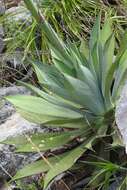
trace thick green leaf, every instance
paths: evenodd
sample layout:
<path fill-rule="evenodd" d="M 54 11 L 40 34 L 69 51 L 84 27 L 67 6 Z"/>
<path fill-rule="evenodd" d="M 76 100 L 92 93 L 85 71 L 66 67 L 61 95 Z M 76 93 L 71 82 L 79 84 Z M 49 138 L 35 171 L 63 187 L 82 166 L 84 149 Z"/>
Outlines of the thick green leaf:
<path fill-rule="evenodd" d="M 71 103 L 71 105 L 73 101 L 73 105 L 77 107 L 78 106 L 79 108 L 79 105 L 76 105 L 76 103 L 73 99 L 71 95 L 70 97 L 69 90 L 68 88 L 66 91 L 65 87 L 68 83 L 64 76 L 58 72 L 58 71 L 54 66 L 44 65 L 37 63 L 33 63 L 35 69 L 40 83 L 43 84 L 43 88 L 45 85 L 46 90 L 48 90 L 48 91 L 61 97 L 65 100 L 69 100 Z M 59 81 L 58 79 L 59 77 Z"/>
<path fill-rule="evenodd" d="M 47 117 L 45 114 L 45 116 L 40 113 L 37 114 L 32 112 L 30 109 L 29 112 L 26 110 L 21 109 L 23 110 L 17 108 L 17 111 L 26 119 L 32 122 L 35 122 L 41 124 L 42 122 L 46 125 L 52 127 L 56 127 L 56 126 L 60 127 L 75 128 L 79 128 L 85 126 L 86 126 L 86 120 L 82 118 L 83 119 L 71 119 L 55 117 L 53 115 L 53 117 L 48 115 Z M 40 96 L 44 99 L 56 105 L 71 109 L 74 111 L 78 110 L 68 102 L 61 98 L 57 96 L 58 97 L 51 96 L 51 95 L 46 93 L 31 85 L 24 83 L 22 84 L 29 88 Z"/>
<path fill-rule="evenodd" d="M 91 50 L 92 50 L 96 42 L 99 40 L 100 36 L 100 18 L 101 20 L 100 16 L 100 14 L 97 18 L 95 23 L 91 32 L 89 45 Z"/>
<path fill-rule="evenodd" d="M 87 60 L 89 56 L 89 52 L 88 45 L 85 40 L 82 40 L 81 43 L 80 47 L 80 51 L 84 56 Z"/>
<path fill-rule="evenodd" d="M 101 93 L 98 85 L 96 80 L 89 69 L 87 67 L 80 65 L 79 64 L 78 73 L 78 78 L 83 81 L 89 86 L 91 91 L 93 92 L 96 99 L 100 99 L 99 100 L 103 106 L 103 103 L 104 105 Z"/>
<path fill-rule="evenodd" d="M 99 59 L 98 48 L 98 44 L 100 37 L 100 18 L 101 20 L 100 14 L 97 18 L 95 23 L 91 32 L 89 44 L 90 49 L 89 54 L 89 67 L 97 81 L 98 81 L 100 77 L 99 76 Z"/>
<path fill-rule="evenodd" d="M 98 99 L 97 97 L 96 101 L 94 100 L 95 94 L 93 94 L 93 93 L 88 85 L 83 82 L 79 80 L 69 76 L 65 76 L 68 82 L 68 83 L 65 87 L 65 89 L 68 89 L 68 91 L 73 99 L 74 101 L 83 106 L 87 109 L 88 109 L 94 113 L 94 114 L 99 113 L 97 114 L 102 114 L 104 111 L 103 103 L 102 105 L 101 103 Z"/>
<path fill-rule="evenodd" d="M 58 85 L 59 86 L 63 88 L 64 84 L 63 80 L 64 80 L 63 76 L 62 75 L 54 65 L 49 65 L 43 64 L 39 62 L 32 62 L 33 65 L 35 69 L 40 85 L 41 84 L 48 82 L 50 84 Z M 58 79 L 59 77 L 59 81 Z"/>
<path fill-rule="evenodd" d="M 115 47 L 114 41 L 114 37 L 115 36 L 111 35 L 106 42 L 104 48 L 104 52 L 102 64 L 102 89 L 103 97 L 105 98 L 105 102 L 107 109 L 110 109 L 111 105 L 111 87 L 113 79 L 115 68 L 115 64 L 113 63 L 114 51 L 114 45 Z"/>
<path fill-rule="evenodd" d="M 88 67 L 92 73 L 96 81 L 98 81 L 98 77 L 96 71 L 96 69 L 94 65 L 92 54 L 92 52 L 90 50 L 89 57 L 89 66 Z"/>
<path fill-rule="evenodd" d="M 28 111 L 18 108 L 16 108 L 17 112 L 19 112 L 22 116 L 23 117 L 27 120 L 34 123 L 40 124 L 44 124 L 49 122 L 51 123 L 57 120 L 59 120 L 59 124 L 62 119 L 62 124 L 64 119 L 67 123 L 67 121 L 65 118 L 53 117 L 55 116 L 51 117 L 53 116 L 48 116 L 36 113 L 31 112 L 33 111 Z M 54 124 L 53 127 L 55 127 Z M 62 125 L 58 126 L 61 127 L 61 126 Z M 52 126 L 51 124 L 50 126 Z M 71 128 L 73 128 L 72 126 Z"/>
<path fill-rule="evenodd" d="M 78 44 L 74 43 L 69 43 L 69 45 L 68 46 L 70 55 L 73 62 L 73 67 L 76 73 L 75 72 L 75 76 L 76 78 L 76 74 L 78 70 L 78 64 L 82 65 L 86 65 L 87 63 L 86 58 L 82 56 L 82 55 L 79 49 Z"/>
<path fill-rule="evenodd" d="M 57 96 L 50 92 L 46 92 L 42 90 L 41 90 L 38 88 L 30 84 L 19 81 L 18 80 L 19 84 L 20 84 L 26 87 L 36 94 L 37 95 L 46 100 L 56 105 L 57 105 L 71 109 L 75 111 L 78 109 L 76 108 L 80 109 L 80 106 L 77 107 L 74 103 L 68 101 L 58 96 Z"/>
<path fill-rule="evenodd" d="M 25 140 L 24 144 L 22 141 L 21 145 L 19 142 L 18 144 L 16 152 L 38 152 L 37 148 L 39 148 L 40 151 L 45 151 L 50 149 L 59 148 L 65 145 L 70 141 L 77 137 L 81 134 L 81 131 L 73 131 L 71 132 L 67 131 L 69 132 L 65 132 L 54 134 L 50 134 L 50 133 L 46 135 L 46 136 L 42 134 L 32 135 L 30 139 L 31 139 L 32 143 L 27 140 Z"/>
<path fill-rule="evenodd" d="M 54 120 L 50 122 L 45 123 L 45 125 L 49 126 L 50 127 L 59 127 L 68 128 L 83 129 L 88 128 L 88 121 L 90 122 L 94 121 L 93 120 L 92 116 L 90 119 L 88 116 L 87 121 L 88 120 L 87 122 L 85 117 L 83 118 L 78 119 L 66 120 Z M 86 113 L 86 118 L 88 115 Z"/>
<path fill-rule="evenodd" d="M 98 81 L 99 83 L 100 81 L 100 70 L 99 55 L 99 41 L 97 40 L 93 47 L 92 51 L 91 49 L 92 62 L 94 69 L 95 70 Z"/>
<path fill-rule="evenodd" d="M 47 160 L 50 164 L 49 166 L 44 160 L 40 160 L 30 164 L 26 165 L 24 168 L 20 169 L 12 179 L 12 181 L 19 180 L 17 179 L 25 178 L 25 177 L 41 173 L 46 172 L 50 169 L 50 165 L 52 165 L 52 166 L 62 159 L 65 154 L 61 154 L 63 155 L 59 155 L 52 157 L 47 158 Z"/>
<path fill-rule="evenodd" d="M 120 57 L 127 48 L 127 29 L 124 34 L 123 33 L 122 38 L 120 42 L 120 46 L 118 54 L 116 55 L 117 59 Z"/>
<path fill-rule="evenodd" d="M 61 173 L 67 170 L 73 166 L 73 165 L 76 161 L 77 160 L 79 159 L 85 150 L 81 145 L 80 147 L 76 148 L 68 153 L 68 154 L 57 163 L 56 163 L 52 169 L 50 169 L 46 175 L 44 182 L 44 190 L 52 180 L 55 177 Z"/>
<path fill-rule="evenodd" d="M 121 90 L 121 85 L 123 85 L 126 79 L 127 65 L 127 50 L 125 50 L 121 57 L 120 57 L 118 65 L 119 65 L 115 74 L 115 81 L 114 83 L 112 95 L 114 100 L 118 97 L 116 96 L 119 96 L 120 88 Z"/>
<path fill-rule="evenodd" d="M 101 29 L 100 40 L 101 44 L 104 46 L 105 43 L 111 35 L 112 33 L 112 29 L 111 25 L 112 27 L 112 22 L 111 18 L 108 18 L 108 16 L 106 16 L 102 30 Z"/>
<path fill-rule="evenodd" d="M 18 96 L 13 96 L 7 97 L 7 101 L 8 100 L 15 105 L 15 107 L 20 111 L 21 109 L 21 113 L 23 110 L 24 112 L 29 114 L 30 113 L 37 115 L 39 115 L 43 118 L 40 118 L 40 122 L 42 119 L 42 123 L 44 123 L 48 120 L 44 118 L 47 117 L 45 118 L 51 117 L 55 119 L 56 118 L 64 119 L 62 118 L 70 119 L 74 118 L 74 119 L 78 118 L 82 118 L 82 116 L 81 114 L 70 109 L 66 108 L 56 105 L 53 104 L 41 98 L 32 96 L 28 96 L 16 95 Z M 36 120 L 35 121 L 36 123 Z"/>
<path fill-rule="evenodd" d="M 67 51 L 68 51 L 67 47 L 66 46 L 61 40 L 50 25 L 45 21 L 44 20 L 43 24 L 41 24 L 42 29 L 44 32 L 48 40 L 49 40 L 50 46 L 55 53 L 57 52 L 57 56 L 63 57 L 63 59 L 65 59 L 69 62 L 71 63 L 67 66 L 71 68 L 73 64 L 73 63 L 70 56 Z"/>
<path fill-rule="evenodd" d="M 65 64 L 66 61 L 63 61 L 62 59 L 62 61 L 59 59 L 55 57 L 54 56 L 55 55 L 52 55 L 53 57 L 53 62 L 56 67 L 59 71 L 67 74 L 71 76 L 75 76 L 75 72 L 74 69 L 69 69 Z"/>
<path fill-rule="evenodd" d="M 83 106 L 80 102 L 79 104 L 79 100 L 75 98 L 75 94 L 73 93 L 72 95 L 72 90 L 71 85 L 69 88 L 69 84 L 67 80 L 67 78 L 66 80 L 64 76 L 64 80 L 65 84 L 64 82 L 64 87 L 61 87 L 57 85 L 53 85 L 52 83 L 52 85 L 48 83 L 45 83 L 43 84 L 46 90 L 47 91 L 52 92 L 55 97 L 59 97 L 63 99 L 63 101 L 75 107 L 76 108 L 81 108 Z"/>
<path fill-rule="evenodd" d="M 70 87 L 68 79 L 64 77 L 59 74 L 57 75 L 55 70 L 54 69 L 53 67 L 53 71 L 51 66 L 44 67 L 36 64 L 35 67 L 37 66 L 37 70 L 39 67 L 39 70 L 41 74 L 42 78 L 40 77 L 38 77 L 42 79 L 39 79 L 41 82 L 45 80 L 45 81 L 44 85 L 53 93 L 57 94 L 59 96 L 72 102 L 72 101 L 80 105 L 84 105 L 84 101 L 86 101 L 88 105 L 88 98 L 90 101 L 90 97 L 91 95 L 91 101 L 93 101 L 92 98 L 91 93 L 87 84 L 87 87 L 86 85 L 82 83 L 82 89 L 79 90 L 81 91 L 76 90 L 78 94 L 77 96 L 73 91 L 75 89 L 75 85 L 72 89 L 72 84 Z M 75 80 L 75 84 L 78 88 L 80 81 L 75 79 L 73 79 Z M 83 100 L 79 99 L 80 93 L 83 93 Z M 84 99 L 85 95 L 87 99 L 87 100 Z M 81 83 L 80 85 L 79 89 L 81 87 Z M 56 79 L 59 78 L 59 81 Z M 84 91 L 81 90 L 85 89 L 84 90 Z M 95 104 L 95 102 L 92 103 Z M 92 104 L 91 107 L 93 107 Z M 45 69 L 46 67 L 46 71 Z M 71 93 L 73 92 L 73 94 Z M 89 100 L 89 104 L 90 102 Z M 38 74 L 38 71 L 37 72 Z M 79 84 L 76 84 L 77 83 Z M 98 104 L 99 106 L 99 103 Z"/>

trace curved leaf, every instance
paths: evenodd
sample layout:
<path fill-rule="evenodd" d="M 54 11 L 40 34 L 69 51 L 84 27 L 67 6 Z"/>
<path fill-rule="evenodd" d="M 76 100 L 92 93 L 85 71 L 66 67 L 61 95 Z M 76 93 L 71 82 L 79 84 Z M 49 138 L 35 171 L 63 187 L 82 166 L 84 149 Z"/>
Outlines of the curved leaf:
<path fill-rule="evenodd" d="M 34 134 L 30 136 L 30 141 L 29 142 L 27 138 L 22 136 L 23 137 L 16 138 L 18 137 L 11 138 L 10 140 L 8 139 L 2 142 L 2 143 L 9 144 L 13 144 L 17 147 L 16 152 L 38 152 L 38 148 L 40 151 L 44 151 L 56 148 L 59 148 L 66 144 L 70 141 L 77 137 L 81 134 L 81 131 L 79 131 L 75 130 L 77 131 L 57 133 L 38 134 Z"/>
<path fill-rule="evenodd" d="M 44 182 L 44 190 L 52 180 L 55 177 L 60 174 L 64 172 L 73 166 L 74 164 L 81 156 L 86 150 L 91 148 L 93 140 L 94 140 L 94 137 L 92 137 L 85 142 L 76 148 L 72 150 L 63 157 L 59 162 L 54 165 L 54 167 L 49 170 L 45 177 Z"/>
<path fill-rule="evenodd" d="M 13 181 L 23 178 L 33 175 L 41 173 L 46 172 L 50 169 L 50 167 L 44 160 L 41 160 L 37 161 L 33 163 L 26 165 L 24 168 L 20 169 L 12 179 L 12 181 Z M 60 154 L 62 155 L 58 155 L 53 157 L 47 158 L 47 161 L 51 164 L 49 165 L 53 165 L 55 164 L 61 159 L 62 159 L 65 154 Z"/>
<path fill-rule="evenodd" d="M 40 122 L 41 120 L 43 124 L 44 123 L 48 121 L 48 117 L 49 119 L 49 121 L 54 118 L 54 121 L 56 118 L 63 119 L 71 119 L 82 118 L 83 116 L 79 113 L 67 108 L 61 106 L 55 105 L 43 99 L 38 97 L 30 96 L 16 95 L 18 96 L 13 96 L 7 97 L 7 100 L 14 104 L 14 105 L 20 112 L 20 109 L 22 114 L 22 111 L 26 113 L 27 114 L 28 112 L 28 118 L 30 113 L 34 116 L 35 114 L 35 118 L 40 116 Z"/>

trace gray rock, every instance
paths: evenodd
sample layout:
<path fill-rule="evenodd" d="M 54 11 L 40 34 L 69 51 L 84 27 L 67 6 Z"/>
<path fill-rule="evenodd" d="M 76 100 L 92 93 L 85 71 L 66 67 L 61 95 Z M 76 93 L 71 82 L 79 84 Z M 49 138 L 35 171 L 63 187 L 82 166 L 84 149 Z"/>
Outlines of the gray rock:
<path fill-rule="evenodd" d="M 122 182 L 122 177 L 116 177 L 116 181 L 111 184 L 108 190 L 115 190 L 119 189 L 119 187 Z"/>
<path fill-rule="evenodd" d="M 15 112 L 15 110 L 12 105 L 5 101 L 1 107 L 0 114 L 0 141 L 2 141 L 6 139 L 7 138 L 17 136 L 25 133 L 26 134 L 30 135 L 37 132 L 44 132 L 44 129 L 43 129 L 38 125 L 31 123 L 22 118 L 19 114 Z M 34 161 L 38 159 L 41 156 L 37 153 L 21 154 L 16 154 L 15 151 L 15 147 L 7 145 L 2 145 L 1 143 L 0 148 L 0 178 L 5 178 L 3 179 L 7 180 L 16 173 L 16 171 L 25 165 Z M 14 87 L 2 88 L 0 90 L 0 96 L 1 98 L 8 95 L 23 94 L 30 94 L 30 93 L 26 88 L 19 86 L 20 87 L 12 86 Z"/>
<path fill-rule="evenodd" d="M 116 123 L 122 138 L 121 139 L 125 147 L 126 151 L 127 154 L 127 82 L 124 86 L 120 96 L 120 98 L 117 104 L 116 109 L 115 115 L 116 121 Z"/>
<path fill-rule="evenodd" d="M 18 86 L 12 86 L 10 87 L 6 87 L 0 88 L 0 124 L 4 123 L 7 119 L 8 118 L 13 114 L 14 114 L 15 110 L 13 106 L 8 102 L 2 99 L 6 96 L 20 94 L 25 94 L 29 95 L 32 93 L 25 88 L 26 87 Z"/>
<path fill-rule="evenodd" d="M 0 38 L 3 38 L 4 36 L 4 29 L 1 23 L 0 26 Z"/>
<path fill-rule="evenodd" d="M 11 95 L 21 94 L 25 94 L 30 95 L 31 93 L 32 92 L 28 91 L 29 90 L 24 87 L 20 86 L 14 86 L 16 85 L 13 86 L 0 88 L 0 97 L 3 97 Z"/>
<path fill-rule="evenodd" d="M 17 170 L 21 169 L 24 165 L 28 164 L 37 160 L 40 156 L 38 153 L 21 154 L 16 154 L 15 151 L 14 147 L 7 145 L 6 146 L 5 145 L 1 151 L 0 149 L 0 178 L 7 180 L 11 178 L 13 177 L 11 176 L 14 176 L 17 171 Z"/>
<path fill-rule="evenodd" d="M 16 113 L 14 108 L 10 103 L 5 100 L 1 99 L 4 97 L 9 95 L 24 94 L 30 95 L 32 93 L 25 88 L 26 87 L 18 86 L 14 86 L 5 88 L 7 87 L 0 88 L 0 95 L 1 101 L 0 118 L 0 141 L 1 141 L 11 136 L 21 135 L 23 133 L 28 131 L 29 132 L 36 130 L 40 127 L 39 126 L 35 124 L 29 122 L 24 119 L 19 115 L 21 114 Z"/>
<path fill-rule="evenodd" d="M 12 107 L 14 106 L 12 106 L 7 102 L 3 102 L 1 103 L 0 112 L 0 125 L 5 122 L 7 118 L 11 116 L 15 111 L 16 110 Z"/>
<path fill-rule="evenodd" d="M 38 125 L 31 123 L 27 121 L 20 116 L 21 115 L 17 113 L 13 113 L 10 117 L 6 119 L 6 123 L 5 121 L 4 123 L 0 125 L 0 142 L 10 137 L 12 137 L 20 135 L 27 133 L 31 133 L 32 131 L 32 133 L 38 129 L 39 127 Z"/>
<path fill-rule="evenodd" d="M 3 151 L 0 151 L 0 177 L 7 180 L 8 179 L 15 174 L 17 166 L 21 164 L 22 159 L 23 158 L 19 156 L 14 154 L 11 150 L 12 149 L 8 146 L 3 146 L 5 147 L 1 150 Z"/>
<path fill-rule="evenodd" d="M 20 5 L 17 7 L 12 7 L 7 10 L 6 10 L 5 14 L 8 15 L 9 15 L 8 20 L 8 21 L 13 22 L 19 22 L 20 25 L 20 22 L 23 22 L 30 19 L 31 20 L 30 16 L 30 12 L 27 10 L 25 6 Z"/>
<path fill-rule="evenodd" d="M 4 39 L 3 41 L 4 33 L 4 29 L 2 24 L 0 22 L 0 53 L 2 53 L 5 46 Z M 2 2 L 0 2 L 0 16 L 4 14 L 5 10 L 5 8 Z"/>
<path fill-rule="evenodd" d="M 21 51 L 17 50 L 12 54 L 10 54 L 6 53 L 2 55 L 2 62 L 12 68 L 17 68 L 18 70 L 19 66 L 22 66 L 23 64 L 23 53 Z"/>
<path fill-rule="evenodd" d="M 3 38 L 0 38 L 0 53 L 2 53 L 5 47 L 5 44 Z"/>
<path fill-rule="evenodd" d="M 4 36 L 4 29 L 1 23 L 0 26 L 0 55 L 1 53 L 2 54 L 5 47 Z M 0 56 L 0 60 L 2 60 L 1 57 L 1 55 Z M 0 5 L 0 10 L 1 8 L 1 3 Z"/>
<path fill-rule="evenodd" d="M 4 14 L 5 12 L 5 7 L 1 1 L 0 3 L 0 16 Z"/>

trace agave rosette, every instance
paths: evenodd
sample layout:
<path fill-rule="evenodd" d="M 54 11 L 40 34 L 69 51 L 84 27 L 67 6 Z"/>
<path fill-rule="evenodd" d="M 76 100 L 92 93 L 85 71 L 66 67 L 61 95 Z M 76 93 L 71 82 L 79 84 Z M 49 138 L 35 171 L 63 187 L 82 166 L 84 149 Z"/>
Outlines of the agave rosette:
<path fill-rule="evenodd" d="M 92 30 L 89 42 L 89 49 L 83 39 L 79 48 L 76 44 L 70 43 L 64 43 L 58 36 L 52 28 L 38 12 L 31 2 L 26 0 L 25 2 L 27 6 L 31 11 L 36 20 L 40 25 L 44 33 L 48 40 L 52 54 L 52 60 L 54 64 L 50 65 L 32 61 L 33 66 L 37 75 L 38 80 L 40 84 L 40 89 L 30 84 L 23 84 L 32 90 L 37 96 L 32 96 L 20 95 L 8 97 L 7 98 L 17 109 L 18 112 L 25 118 L 30 121 L 50 127 L 56 127 L 64 129 L 54 133 L 38 134 L 31 135 L 31 142 L 26 141 L 29 140 L 22 136 L 20 137 L 7 140 L 3 143 L 12 144 L 16 144 L 18 152 L 33 152 L 37 151 L 36 147 L 38 147 L 40 151 L 44 151 L 60 147 L 66 145 L 74 140 L 78 139 L 78 146 L 70 151 L 61 155 L 60 160 L 54 157 L 53 164 L 55 163 L 54 167 L 47 166 L 45 171 L 47 171 L 45 178 L 44 188 L 46 188 L 49 183 L 54 177 L 72 167 L 73 165 L 87 149 L 91 149 L 93 143 L 96 137 L 106 135 L 109 124 L 114 121 L 114 111 L 115 105 L 120 93 L 121 87 L 124 81 L 127 66 L 126 61 L 127 51 L 125 48 L 117 54 L 114 62 L 115 39 L 111 27 L 112 23 L 111 18 L 106 18 L 105 22 L 102 28 L 100 26 L 100 17 L 99 15 Z M 37 167 L 31 165 L 24 169 L 18 172 L 14 179 L 16 179 L 40 172 L 39 168 L 41 163 L 39 162 L 34 163 Z M 27 169 L 28 173 L 24 173 Z M 30 168 L 32 169 L 30 173 Z"/>

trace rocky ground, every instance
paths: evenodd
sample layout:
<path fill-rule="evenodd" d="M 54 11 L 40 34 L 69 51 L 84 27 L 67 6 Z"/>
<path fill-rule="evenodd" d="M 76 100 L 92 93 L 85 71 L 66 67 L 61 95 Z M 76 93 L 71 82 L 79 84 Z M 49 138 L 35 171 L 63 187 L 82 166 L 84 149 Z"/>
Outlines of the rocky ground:
<path fill-rule="evenodd" d="M 2 103 L 0 111 L 0 141 L 2 141 L 10 137 L 19 135 L 24 134 L 24 133 L 29 135 L 33 133 L 39 132 L 43 132 L 45 130 L 36 124 L 30 123 L 22 118 L 19 114 L 15 112 L 15 109 L 6 101 L 1 99 L 4 97 L 8 95 L 19 94 L 30 94 L 30 92 L 23 87 L 19 86 L 18 87 L 14 86 L 15 87 L 1 88 L 0 89 L 0 98 L 2 101 Z M 11 178 L 9 177 L 12 176 L 16 173 L 17 170 L 21 168 L 26 164 L 30 163 L 34 161 L 40 157 L 39 154 L 17 154 L 15 153 L 15 149 L 13 146 L 5 145 L 0 145 L 0 179 L 6 180 L 6 181 Z"/>

